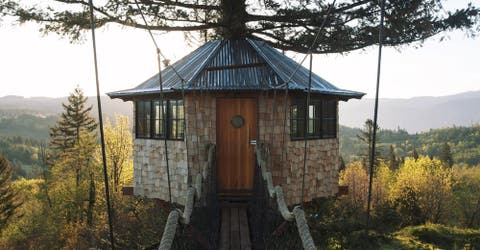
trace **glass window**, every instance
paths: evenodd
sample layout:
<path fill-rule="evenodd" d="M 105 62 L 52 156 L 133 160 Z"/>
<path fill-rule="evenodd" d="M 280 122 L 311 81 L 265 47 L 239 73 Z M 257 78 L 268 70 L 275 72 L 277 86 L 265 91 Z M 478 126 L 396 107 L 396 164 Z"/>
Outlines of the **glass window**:
<path fill-rule="evenodd" d="M 169 103 L 169 118 L 168 116 L 169 122 L 169 139 L 182 139 L 184 136 L 184 112 L 183 101 L 181 100 L 170 100 Z"/>
<path fill-rule="evenodd" d="M 150 101 L 136 101 L 136 138 L 164 138 L 178 140 L 184 138 L 184 126 L 185 120 L 184 113 L 183 100 L 164 100 L 162 105 L 158 100 Z"/>
<path fill-rule="evenodd" d="M 136 109 L 137 113 L 136 118 L 136 136 L 139 138 L 146 138 L 150 137 L 150 127 L 151 109 L 151 105 L 150 101 L 137 101 Z"/>
<path fill-rule="evenodd" d="M 163 101 L 163 105 L 160 105 L 160 101 L 153 101 L 153 137 L 158 138 L 163 138 L 165 135 L 165 122 L 163 117 L 167 115 L 167 111 L 166 107 L 167 101 Z"/>
<path fill-rule="evenodd" d="M 331 138 L 336 138 L 336 116 L 337 118 L 336 100 L 325 100 L 312 98 L 307 110 L 306 105 L 306 101 L 304 97 L 303 99 L 293 99 L 292 101 L 290 113 L 290 123 L 291 139 L 305 139 L 305 118 L 307 122 L 306 134 L 308 139 Z"/>
<path fill-rule="evenodd" d="M 337 134 L 337 104 L 336 100 L 325 100 L 324 102 L 323 115 L 323 138 L 336 138 Z"/>

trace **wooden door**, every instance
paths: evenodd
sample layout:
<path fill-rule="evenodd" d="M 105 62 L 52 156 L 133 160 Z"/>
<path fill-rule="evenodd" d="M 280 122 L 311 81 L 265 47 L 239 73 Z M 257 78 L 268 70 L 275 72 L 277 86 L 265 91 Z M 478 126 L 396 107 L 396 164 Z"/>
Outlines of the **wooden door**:
<path fill-rule="evenodd" d="M 257 137 L 257 100 L 252 98 L 218 98 L 216 104 L 217 120 L 216 118 L 217 138 L 217 180 L 219 193 L 233 194 L 251 191 L 253 187 L 254 167 L 255 162 L 254 151 L 254 146 L 251 141 L 256 141 Z"/>

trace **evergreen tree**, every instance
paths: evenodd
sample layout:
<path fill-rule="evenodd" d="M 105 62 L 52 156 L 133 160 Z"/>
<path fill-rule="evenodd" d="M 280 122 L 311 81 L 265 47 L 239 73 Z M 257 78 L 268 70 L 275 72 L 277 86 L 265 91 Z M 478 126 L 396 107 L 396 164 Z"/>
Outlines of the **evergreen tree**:
<path fill-rule="evenodd" d="M 445 166 L 452 167 L 454 163 L 453 160 L 453 158 L 450 147 L 446 141 L 442 146 L 440 150 L 440 155 L 439 157 L 443 164 L 445 164 Z"/>
<path fill-rule="evenodd" d="M 89 112 L 90 112 L 93 106 L 87 107 L 86 106 L 87 97 L 85 97 L 82 90 L 78 87 L 69 95 L 67 104 L 62 104 L 64 109 L 59 120 L 57 122 L 50 130 L 50 148 L 58 154 L 64 153 L 73 148 L 80 140 L 80 134 L 84 132 L 89 133 L 93 132 L 96 128 L 97 124 L 94 118 L 90 116 Z"/>
<path fill-rule="evenodd" d="M 64 111 L 60 118 L 50 132 L 51 141 L 50 146 L 54 154 L 53 161 L 53 167 L 61 168 L 62 170 L 74 172 L 75 183 L 73 192 L 74 194 L 74 200 L 72 206 L 74 208 L 71 216 L 73 221 L 83 220 L 83 211 L 87 210 L 87 223 L 91 225 L 93 205 L 94 205 L 96 196 L 93 178 L 92 164 L 95 150 L 95 137 L 94 132 L 97 127 L 96 121 L 89 113 L 93 106 L 86 107 L 87 97 L 83 96 L 83 91 L 77 87 L 68 98 L 68 103 L 63 105 Z M 89 191 L 84 190 L 84 181 L 89 180 L 87 185 Z M 88 200 L 88 208 L 84 209 L 84 200 Z M 87 192 L 89 197 L 84 197 Z"/>
<path fill-rule="evenodd" d="M 0 154 L 0 231 L 5 227 L 8 221 L 14 214 L 16 208 L 22 204 L 17 201 L 17 195 L 13 190 L 10 182 L 12 171 L 9 165 L 7 160 Z"/>
<path fill-rule="evenodd" d="M 395 154 L 395 151 L 393 145 L 390 145 L 389 152 L 388 161 L 389 159 L 389 166 L 391 170 L 393 170 L 397 169 L 398 165 L 398 160 Z"/>
<path fill-rule="evenodd" d="M 220 37 L 228 39 L 250 38 L 263 40 L 279 49 L 305 53 L 309 51 L 316 53 L 340 53 L 364 48 L 378 43 L 378 29 L 380 6 L 379 1 L 351 0 L 338 1 L 330 8 L 333 1 L 285 0 L 205 0 L 201 1 L 185 0 L 171 0 L 139 1 L 137 6 L 134 1 L 109 0 L 107 1 L 95 1 L 94 13 L 97 20 L 95 24 L 97 28 L 112 23 L 143 29 L 149 28 L 162 31 L 183 31 L 189 37 L 190 32 L 195 32 L 206 40 Z M 469 35 L 476 35 L 479 30 L 479 7 L 473 4 L 465 4 L 463 8 L 447 9 L 443 6 L 446 0 L 388 0 L 385 5 L 385 34 L 384 45 L 395 46 L 421 41 L 445 31 L 462 30 Z M 54 32 L 75 40 L 81 39 L 82 31 L 90 30 L 88 1 L 45 0 L 43 5 L 34 5 L 28 0 L 0 0 L 0 18 L 4 15 L 13 16 L 20 22 L 32 21 L 40 23 L 43 32 Z M 318 33 L 318 42 L 311 47 L 313 41 L 328 12 L 332 13 L 325 22 L 323 32 Z M 145 14 L 149 27 L 144 24 L 141 14 Z"/>
<path fill-rule="evenodd" d="M 414 146 L 412 153 L 412 159 L 413 157 L 416 161 L 419 157 L 419 155 L 415 147 Z"/>
<path fill-rule="evenodd" d="M 374 130 L 373 129 L 374 125 L 372 120 L 371 119 L 367 119 L 364 125 L 363 129 L 359 135 L 357 135 L 357 139 L 364 143 L 365 147 L 366 145 L 367 150 L 365 151 L 360 152 L 359 154 L 362 159 L 362 164 L 364 168 L 368 167 L 370 162 L 370 158 L 372 151 L 373 132 Z M 376 144 L 376 148 L 375 155 L 374 164 L 377 165 L 380 158 L 380 153 L 378 141 L 379 141 L 379 137 L 378 130 L 379 132 L 379 127 L 377 124 L 376 131 L 377 129 Z"/>
<path fill-rule="evenodd" d="M 345 170 L 346 166 L 345 162 L 342 156 L 340 156 L 340 160 L 339 171 L 340 172 L 344 170 Z"/>

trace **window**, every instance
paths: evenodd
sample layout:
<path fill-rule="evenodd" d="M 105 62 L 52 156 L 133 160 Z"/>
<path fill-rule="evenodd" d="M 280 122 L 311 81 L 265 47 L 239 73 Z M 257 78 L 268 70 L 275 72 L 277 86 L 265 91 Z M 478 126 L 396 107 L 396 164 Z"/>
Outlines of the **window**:
<path fill-rule="evenodd" d="M 336 138 L 336 119 L 337 115 L 336 104 L 336 100 L 311 99 L 308 109 L 306 109 L 306 99 L 293 99 L 291 104 L 290 121 L 291 138 L 294 140 L 305 138 L 305 116 L 307 116 L 307 123 L 306 134 L 308 139 L 332 138 Z"/>
<path fill-rule="evenodd" d="M 334 100 L 326 100 L 324 101 L 323 110 L 323 114 L 322 118 L 323 128 L 322 127 L 323 133 L 323 138 L 335 138 L 337 134 L 337 122 L 336 124 L 337 116 L 337 102 Z"/>
<path fill-rule="evenodd" d="M 167 112 L 167 100 L 163 101 L 163 105 L 160 105 L 160 101 L 153 101 L 153 117 L 152 115 L 153 123 L 153 137 L 156 138 L 164 138 L 166 129 L 165 124 L 165 120 L 163 117 L 164 113 L 166 116 Z"/>
<path fill-rule="evenodd" d="M 184 116 L 183 101 L 181 100 L 171 100 L 169 104 L 169 118 L 168 116 L 169 124 L 169 138 L 172 139 L 182 139 L 184 136 Z"/>
<path fill-rule="evenodd" d="M 175 140 L 181 140 L 184 136 L 184 124 L 185 120 L 184 113 L 183 101 L 174 99 L 170 100 L 164 100 L 162 104 L 160 101 L 136 101 L 136 138 L 152 138 L 156 139 L 165 138 Z"/>
<path fill-rule="evenodd" d="M 136 120 L 136 136 L 139 138 L 146 138 L 150 137 L 150 127 L 151 109 L 150 102 L 148 102 L 140 101 L 136 103 L 136 113 L 137 111 Z"/>

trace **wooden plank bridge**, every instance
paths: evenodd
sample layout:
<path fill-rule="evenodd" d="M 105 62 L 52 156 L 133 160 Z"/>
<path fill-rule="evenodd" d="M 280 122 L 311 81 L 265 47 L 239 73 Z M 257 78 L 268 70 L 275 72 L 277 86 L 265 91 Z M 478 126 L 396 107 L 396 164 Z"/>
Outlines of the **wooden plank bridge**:
<path fill-rule="evenodd" d="M 220 239 L 219 250 L 251 250 L 250 232 L 247 214 L 247 206 L 239 204 L 241 205 L 229 205 L 221 207 L 221 220 L 220 235 Z"/>

